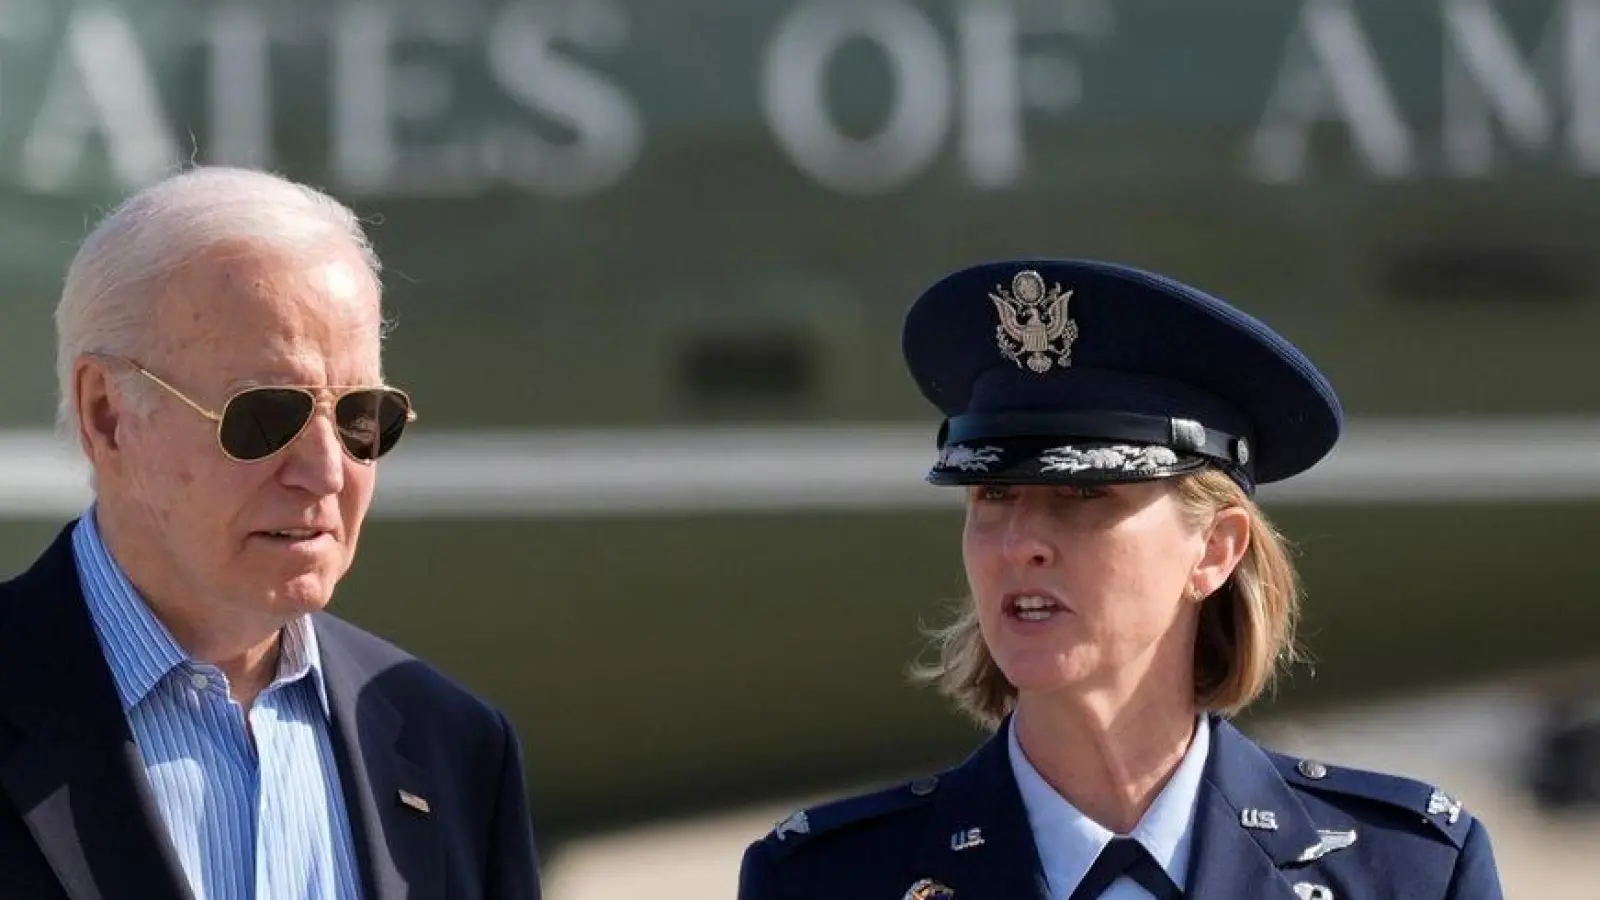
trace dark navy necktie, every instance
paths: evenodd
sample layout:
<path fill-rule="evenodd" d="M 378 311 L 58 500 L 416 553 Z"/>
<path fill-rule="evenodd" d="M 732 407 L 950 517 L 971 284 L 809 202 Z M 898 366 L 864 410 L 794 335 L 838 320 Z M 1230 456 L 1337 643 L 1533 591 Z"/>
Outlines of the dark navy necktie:
<path fill-rule="evenodd" d="M 1126 874 L 1158 900 L 1182 900 L 1183 893 L 1172 881 L 1156 860 L 1134 838 L 1114 837 L 1101 852 L 1090 869 L 1070 896 L 1070 900 L 1097 900 L 1116 879 Z"/>

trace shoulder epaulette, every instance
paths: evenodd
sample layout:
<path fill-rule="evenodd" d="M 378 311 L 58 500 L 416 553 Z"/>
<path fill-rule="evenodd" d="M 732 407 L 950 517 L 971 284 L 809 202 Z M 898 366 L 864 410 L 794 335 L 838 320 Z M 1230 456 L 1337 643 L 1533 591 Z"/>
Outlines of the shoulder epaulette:
<path fill-rule="evenodd" d="M 923 804 L 937 788 L 938 778 L 930 776 L 882 790 L 837 800 L 796 812 L 777 824 L 765 839 L 775 854 L 784 855 L 820 835 L 870 821 Z"/>
<path fill-rule="evenodd" d="M 1286 781 L 1304 789 L 1329 794 L 1351 796 L 1392 806 L 1417 814 L 1420 820 L 1435 827 L 1458 847 L 1463 845 L 1472 826 L 1472 817 L 1457 800 L 1438 788 L 1424 782 L 1391 774 L 1328 765 L 1309 759 L 1301 759 L 1273 753 L 1273 759 Z"/>

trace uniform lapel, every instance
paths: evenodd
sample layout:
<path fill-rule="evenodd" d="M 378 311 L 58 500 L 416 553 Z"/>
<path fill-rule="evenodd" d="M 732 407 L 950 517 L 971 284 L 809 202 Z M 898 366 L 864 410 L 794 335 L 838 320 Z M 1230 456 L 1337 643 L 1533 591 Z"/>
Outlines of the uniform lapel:
<path fill-rule="evenodd" d="M 1246 896 L 1263 900 L 1298 900 L 1292 886 L 1280 871 L 1320 838 L 1297 794 L 1284 782 L 1266 753 L 1225 720 L 1212 718 L 1213 743 L 1196 810 L 1193 848 L 1186 897 L 1190 900 L 1226 900 Z"/>
<path fill-rule="evenodd" d="M 936 793 L 927 831 L 922 837 L 907 887 L 925 877 L 951 888 L 957 898 L 1003 897 L 1018 900 L 1049 900 L 1034 839 L 1009 761 L 1006 737 L 1009 718 L 993 736 L 961 766 L 930 786 Z"/>
<path fill-rule="evenodd" d="M 71 548 L 71 524 L 31 569 L 9 585 L 0 597 L 0 788 L 18 811 L 71 900 L 187 900 L 191 897 L 145 778 L 140 753 L 134 743 L 82 595 Z"/>
<path fill-rule="evenodd" d="M 1282 870 L 1321 840 L 1302 802 L 1279 774 L 1267 754 L 1224 719 L 1212 717 L 1212 744 L 1194 818 L 1194 840 L 1185 894 L 1187 900 L 1229 900 L 1246 895 L 1256 900 L 1300 900 Z M 907 887 L 926 877 L 954 890 L 956 897 L 998 897 L 1048 900 L 1048 890 L 1025 809 L 1010 766 L 1006 741 L 1008 722 L 966 762 L 929 787 L 937 792 L 927 832 L 921 839 Z M 983 842 L 973 846 L 972 830 L 977 829 Z"/>
<path fill-rule="evenodd" d="M 332 716 L 336 726 L 334 735 L 340 775 L 367 897 L 377 900 L 405 900 L 412 897 L 443 897 L 446 878 L 442 834 L 429 798 L 437 798 L 427 773 L 405 740 L 405 723 L 398 711 L 376 686 L 376 673 L 365 672 L 332 630 L 319 628 L 318 635 Z"/>

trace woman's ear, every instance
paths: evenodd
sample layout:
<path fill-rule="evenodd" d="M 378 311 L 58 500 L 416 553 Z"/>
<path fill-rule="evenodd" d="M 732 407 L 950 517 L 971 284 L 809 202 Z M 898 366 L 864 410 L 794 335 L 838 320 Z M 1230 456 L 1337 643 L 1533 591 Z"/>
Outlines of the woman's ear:
<path fill-rule="evenodd" d="M 1221 588 L 1229 579 L 1248 549 L 1250 536 L 1250 514 L 1241 506 L 1228 506 L 1217 511 L 1207 529 L 1204 553 L 1191 574 L 1190 587 L 1190 599 L 1202 601 Z"/>

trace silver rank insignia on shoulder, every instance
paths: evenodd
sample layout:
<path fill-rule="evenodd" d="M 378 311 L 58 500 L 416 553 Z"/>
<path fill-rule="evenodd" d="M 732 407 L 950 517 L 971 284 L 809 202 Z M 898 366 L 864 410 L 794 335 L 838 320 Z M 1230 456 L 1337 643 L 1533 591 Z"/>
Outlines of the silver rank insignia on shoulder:
<path fill-rule="evenodd" d="M 951 900 L 955 895 L 954 890 L 931 879 L 924 878 L 913 884 L 903 896 L 902 900 Z"/>
<path fill-rule="evenodd" d="M 1449 824 L 1455 824 L 1458 820 L 1462 811 L 1462 804 L 1440 790 L 1435 790 L 1430 797 L 1427 806 L 1427 814 L 1431 816 L 1444 814 Z"/>
<path fill-rule="evenodd" d="M 1298 882 L 1293 887 L 1296 894 L 1301 900 L 1334 900 L 1335 895 L 1330 887 L 1304 882 Z"/>
<path fill-rule="evenodd" d="M 1307 848 L 1297 857 L 1296 862 L 1305 863 L 1317 860 L 1330 853 L 1348 848 L 1357 842 L 1357 833 L 1353 830 L 1324 830 L 1318 829 L 1319 839 L 1318 843 Z"/>
<path fill-rule="evenodd" d="M 1246 828 L 1257 830 L 1274 831 L 1279 830 L 1274 811 L 1247 808 L 1241 811 L 1241 825 Z"/>
<path fill-rule="evenodd" d="M 1071 366 L 1071 347 L 1078 335 L 1078 325 L 1068 316 L 1068 305 L 1073 291 L 1063 291 L 1059 284 L 1048 289 L 1042 276 L 1034 270 L 1022 270 L 1013 277 L 1010 291 L 999 285 L 989 296 L 998 314 L 1000 323 L 996 331 L 999 348 L 1007 359 L 1038 374 L 1047 374 L 1055 364 L 1065 368 Z"/>
<path fill-rule="evenodd" d="M 806 835 L 810 830 L 808 818 L 803 810 L 795 813 L 777 825 L 774 830 L 774 836 L 780 841 L 784 840 L 787 834 Z"/>
<path fill-rule="evenodd" d="M 959 852 L 980 846 L 985 843 L 979 828 L 972 828 L 964 831 L 957 832 L 951 835 L 950 844 L 952 851 Z"/>

